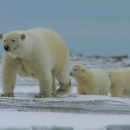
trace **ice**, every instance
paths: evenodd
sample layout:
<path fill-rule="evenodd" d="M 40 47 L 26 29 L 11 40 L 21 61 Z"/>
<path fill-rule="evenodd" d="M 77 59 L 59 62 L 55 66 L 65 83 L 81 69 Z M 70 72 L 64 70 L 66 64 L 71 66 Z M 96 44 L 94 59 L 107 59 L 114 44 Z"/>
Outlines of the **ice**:
<path fill-rule="evenodd" d="M 35 96 L 39 91 L 38 80 L 30 78 L 24 78 L 17 75 L 17 81 L 16 86 L 14 92 L 16 96 L 12 98 L 8 97 L 4 97 L 0 98 L 0 118 L 1 116 L 0 125 L 0 130 L 126 130 L 130 129 L 130 97 L 115 98 L 108 96 L 81 95 L 77 95 L 76 90 L 75 81 L 72 77 L 72 89 L 71 93 L 67 95 L 54 97 L 55 98 L 36 99 Z M 130 66 L 130 59 L 124 56 L 122 57 L 105 57 L 95 56 L 85 57 L 80 54 L 78 54 L 71 52 L 70 63 L 70 70 L 74 64 L 82 64 L 91 69 L 100 68 L 104 70 L 114 69 L 119 69 Z M 0 74 L 2 69 L 1 57 L 0 60 Z M 0 88 L 0 93 L 2 93 L 2 86 Z M 1 86 L 1 74 L 0 76 L 0 86 Z M 57 81 L 57 87 L 60 85 Z"/>

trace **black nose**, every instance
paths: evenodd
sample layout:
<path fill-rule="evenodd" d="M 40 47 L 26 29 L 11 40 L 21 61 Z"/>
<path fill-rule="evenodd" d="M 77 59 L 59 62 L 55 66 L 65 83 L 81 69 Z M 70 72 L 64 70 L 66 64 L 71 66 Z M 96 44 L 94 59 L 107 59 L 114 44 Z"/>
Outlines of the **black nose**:
<path fill-rule="evenodd" d="M 9 51 L 9 46 L 4 46 L 5 51 Z"/>

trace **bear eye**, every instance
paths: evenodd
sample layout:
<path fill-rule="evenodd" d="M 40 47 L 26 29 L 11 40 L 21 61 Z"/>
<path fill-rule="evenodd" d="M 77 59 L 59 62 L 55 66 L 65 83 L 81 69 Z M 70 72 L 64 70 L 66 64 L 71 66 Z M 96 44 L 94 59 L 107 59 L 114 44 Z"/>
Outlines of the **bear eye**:
<path fill-rule="evenodd" d="M 73 70 L 76 71 L 76 69 Z"/>
<path fill-rule="evenodd" d="M 4 42 L 6 41 L 5 39 Z"/>
<path fill-rule="evenodd" d="M 15 42 L 14 38 L 12 41 Z"/>

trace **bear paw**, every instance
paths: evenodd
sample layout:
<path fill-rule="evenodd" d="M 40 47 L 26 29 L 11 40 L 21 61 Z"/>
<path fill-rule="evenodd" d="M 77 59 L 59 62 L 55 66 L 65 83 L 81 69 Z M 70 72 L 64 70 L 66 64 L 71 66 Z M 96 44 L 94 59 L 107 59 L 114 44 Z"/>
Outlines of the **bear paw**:
<path fill-rule="evenodd" d="M 57 93 L 53 92 L 52 93 L 52 97 L 57 97 Z"/>
<path fill-rule="evenodd" d="M 60 95 L 64 95 L 69 93 L 69 91 L 68 90 L 60 89 L 60 87 L 57 91 L 57 94 Z"/>
<path fill-rule="evenodd" d="M 51 95 L 39 94 L 34 96 L 36 97 L 34 98 L 44 98 L 53 97 Z"/>
<path fill-rule="evenodd" d="M 5 94 L 1 94 L 0 97 L 14 97 L 14 93 L 3 93 Z"/>
<path fill-rule="evenodd" d="M 65 95 L 69 93 L 70 93 L 71 89 L 71 81 L 67 84 L 65 84 L 60 82 L 60 86 L 58 90 L 57 88 L 57 94 L 60 95 Z"/>

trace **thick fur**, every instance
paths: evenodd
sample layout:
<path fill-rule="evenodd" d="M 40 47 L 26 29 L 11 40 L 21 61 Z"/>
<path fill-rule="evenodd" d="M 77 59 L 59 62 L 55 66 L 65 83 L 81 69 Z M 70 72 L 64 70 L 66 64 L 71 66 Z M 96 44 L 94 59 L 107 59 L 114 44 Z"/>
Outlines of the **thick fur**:
<path fill-rule="evenodd" d="M 120 96 L 125 95 L 130 96 L 130 68 L 126 68 L 119 70 L 113 69 L 115 70 L 108 70 L 107 72 L 110 78 L 111 82 L 111 87 L 110 92 L 112 97 L 122 97 Z"/>
<path fill-rule="evenodd" d="M 14 93 L 13 93 L 15 85 L 16 79 L 16 75 L 18 74 L 22 76 L 30 76 L 34 78 L 38 79 L 40 91 L 38 95 L 35 97 L 51 97 L 52 95 L 56 95 L 56 90 L 57 94 L 66 94 L 70 92 L 71 87 L 70 83 L 69 64 L 69 52 L 65 43 L 61 37 L 58 34 L 51 30 L 43 28 L 35 28 L 25 31 L 16 31 L 10 32 L 4 35 L 0 34 L 0 39 L 1 37 L 3 47 L 9 46 L 9 50 L 3 52 L 2 61 L 3 65 L 2 72 L 2 82 L 3 92 L 2 96 L 14 96 Z M 60 84 L 60 86 L 58 90 L 57 91 L 56 89 L 55 78 L 56 77 Z"/>
<path fill-rule="evenodd" d="M 77 92 L 78 94 L 89 95 L 108 95 L 108 93 L 110 90 L 111 83 L 109 77 L 105 71 L 99 69 L 91 70 L 87 69 L 85 66 L 78 64 L 79 65 L 75 65 L 70 72 L 70 75 L 75 79 L 77 88 Z"/>

